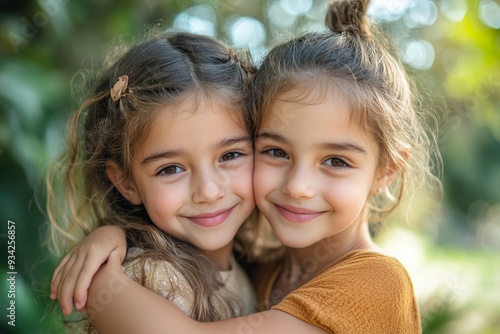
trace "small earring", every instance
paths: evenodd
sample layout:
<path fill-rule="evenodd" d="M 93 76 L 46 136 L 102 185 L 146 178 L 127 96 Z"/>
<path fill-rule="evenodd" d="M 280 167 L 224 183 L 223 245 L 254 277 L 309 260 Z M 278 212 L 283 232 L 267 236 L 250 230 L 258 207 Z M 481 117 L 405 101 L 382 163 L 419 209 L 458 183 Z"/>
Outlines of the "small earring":
<path fill-rule="evenodd" d="M 382 188 L 378 188 L 376 192 L 378 193 L 376 194 L 380 194 L 382 192 Z"/>

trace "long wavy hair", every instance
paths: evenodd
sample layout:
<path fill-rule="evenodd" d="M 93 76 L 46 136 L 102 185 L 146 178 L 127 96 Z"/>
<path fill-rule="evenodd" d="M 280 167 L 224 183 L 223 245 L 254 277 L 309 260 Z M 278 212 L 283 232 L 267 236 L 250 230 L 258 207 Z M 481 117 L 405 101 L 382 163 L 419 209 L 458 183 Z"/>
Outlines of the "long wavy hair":
<path fill-rule="evenodd" d="M 195 294 L 191 317 L 200 321 L 216 321 L 229 313 L 234 316 L 239 307 L 234 299 L 224 294 L 223 286 L 214 263 L 192 245 L 177 239 L 159 230 L 153 223 L 142 205 L 136 206 L 127 201 L 116 189 L 106 175 L 106 162 L 113 161 L 124 171 L 126 177 L 131 175 L 131 159 L 134 151 L 145 137 L 160 108 L 180 100 L 187 95 L 194 96 L 201 94 L 215 96 L 233 110 L 235 119 L 240 120 L 250 133 L 252 125 L 246 101 L 246 96 L 255 70 L 249 54 L 244 50 L 234 50 L 210 37 L 178 32 L 166 34 L 151 38 L 131 48 L 108 68 L 98 75 L 88 98 L 72 115 L 69 122 L 67 147 L 60 158 L 50 168 L 47 177 L 47 211 L 51 227 L 51 245 L 56 255 L 64 254 L 74 247 L 84 236 L 99 226 L 110 224 L 119 226 L 126 231 L 129 246 L 135 246 L 146 250 L 138 256 L 141 261 L 150 258 L 168 261 L 186 278 Z M 128 89 L 124 92 L 126 97 L 113 101 L 110 91 L 121 75 L 128 75 Z M 245 223 L 234 247 L 249 244 L 244 238 L 252 237 L 251 228 Z M 222 315 L 214 305 L 226 305 L 226 311 Z M 153 281 L 152 277 L 144 277 L 144 282 Z M 147 273 L 154 274 L 154 267 Z"/>

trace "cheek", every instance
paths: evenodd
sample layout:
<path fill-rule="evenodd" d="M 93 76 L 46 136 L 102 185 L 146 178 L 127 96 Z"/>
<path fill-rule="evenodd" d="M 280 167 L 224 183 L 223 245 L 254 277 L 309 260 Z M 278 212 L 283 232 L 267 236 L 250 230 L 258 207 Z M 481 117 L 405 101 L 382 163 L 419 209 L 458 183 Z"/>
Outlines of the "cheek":
<path fill-rule="evenodd" d="M 257 159 L 255 163 L 254 173 L 253 180 L 254 187 L 255 197 L 257 203 L 262 200 L 271 192 L 276 189 L 280 187 L 281 180 L 280 175 L 283 175 L 278 168 L 269 165 L 263 162 L 261 162 Z"/>
<path fill-rule="evenodd" d="M 324 196 L 337 212 L 341 212 L 345 208 L 349 212 L 360 212 L 364 207 L 369 191 L 364 182 L 359 182 L 359 179 L 355 180 L 351 179 L 346 179 L 336 182 L 335 186 L 330 186 L 324 189 Z"/>
<path fill-rule="evenodd" d="M 230 180 L 229 180 L 231 187 L 236 194 L 245 199 L 253 201 L 254 196 L 253 185 L 253 162 L 240 168 L 231 173 L 230 174 Z"/>
<path fill-rule="evenodd" d="M 161 225 L 169 222 L 164 219 L 173 217 L 179 209 L 184 205 L 187 194 L 185 190 L 190 189 L 183 184 L 174 185 L 170 184 L 166 185 L 151 186 L 148 190 L 145 196 L 144 205 L 151 219 L 156 225 Z"/>

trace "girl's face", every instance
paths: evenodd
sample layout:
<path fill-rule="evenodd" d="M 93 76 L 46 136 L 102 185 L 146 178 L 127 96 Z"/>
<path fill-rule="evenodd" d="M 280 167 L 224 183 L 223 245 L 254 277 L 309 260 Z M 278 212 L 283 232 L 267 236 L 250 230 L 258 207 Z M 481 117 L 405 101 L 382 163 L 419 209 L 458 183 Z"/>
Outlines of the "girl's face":
<path fill-rule="evenodd" d="M 174 106 L 169 105 L 164 112 L 160 111 L 140 148 L 134 152 L 132 170 L 133 181 L 130 183 L 133 190 L 128 198 L 133 204 L 143 204 L 155 225 L 164 232 L 194 245 L 208 254 L 229 247 L 238 229 L 255 207 L 252 184 L 253 152 L 251 139 L 244 127 L 237 123 L 237 118 L 231 110 L 214 100 L 194 104 L 191 99 L 186 99 Z"/>
<path fill-rule="evenodd" d="M 342 98 L 329 96 L 327 99 L 321 98 L 316 101 L 310 97 L 304 102 L 290 102 L 300 94 L 299 90 L 284 93 L 270 108 L 263 118 L 256 140 L 256 152 L 254 176 L 254 189 L 257 206 L 270 222 L 277 236 L 284 245 L 294 248 L 304 248 L 326 238 L 337 238 L 343 242 L 351 242 L 344 237 L 350 235 L 354 243 L 359 236 L 347 231 L 355 230 L 363 218 L 363 213 L 368 196 L 382 184 L 386 178 L 378 175 L 377 168 L 379 149 L 372 135 L 366 132 L 354 121 L 350 120 L 348 106 Z"/>

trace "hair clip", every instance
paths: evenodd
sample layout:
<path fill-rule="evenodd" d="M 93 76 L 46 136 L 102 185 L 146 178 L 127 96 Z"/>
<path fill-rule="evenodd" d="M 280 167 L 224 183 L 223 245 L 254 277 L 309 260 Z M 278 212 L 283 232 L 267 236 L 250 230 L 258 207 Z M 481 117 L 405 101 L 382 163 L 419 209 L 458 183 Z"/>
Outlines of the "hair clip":
<path fill-rule="evenodd" d="M 127 92 L 128 82 L 128 75 L 124 75 L 119 77 L 117 81 L 111 89 L 111 97 L 113 101 L 117 101 L 118 100 L 122 97 L 127 95 L 126 90 Z"/>

